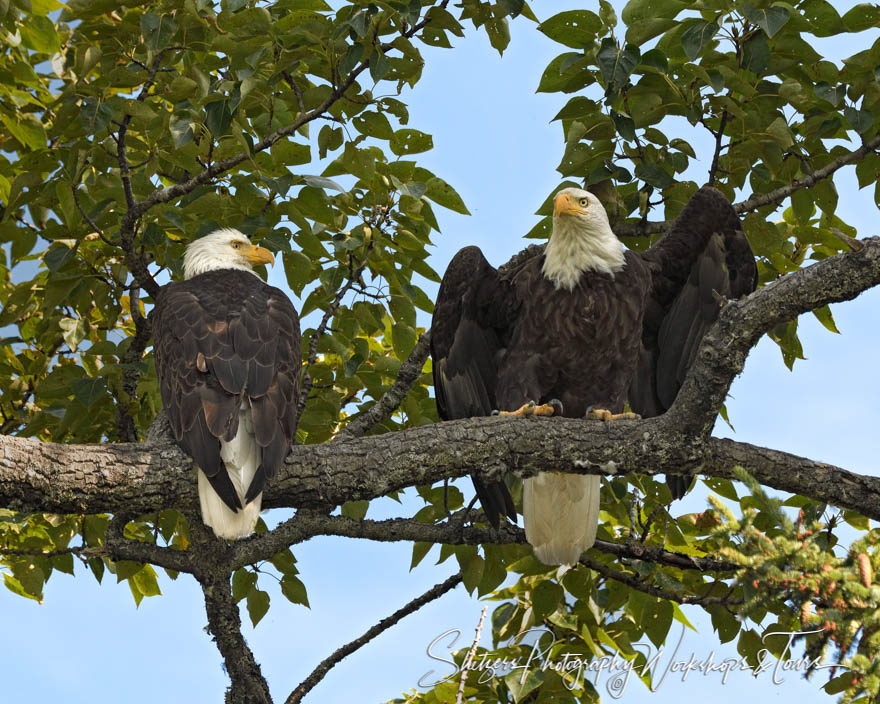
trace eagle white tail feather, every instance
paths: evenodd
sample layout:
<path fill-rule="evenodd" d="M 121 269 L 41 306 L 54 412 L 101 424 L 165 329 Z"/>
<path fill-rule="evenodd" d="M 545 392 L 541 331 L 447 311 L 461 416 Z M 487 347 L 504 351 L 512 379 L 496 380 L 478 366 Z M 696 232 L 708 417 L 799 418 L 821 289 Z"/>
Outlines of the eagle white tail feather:
<path fill-rule="evenodd" d="M 255 439 L 250 406 L 245 399 L 240 407 L 238 432 L 233 440 L 226 442 L 221 440 L 221 457 L 235 489 L 244 508 L 236 512 L 232 511 L 212 488 L 205 474 L 199 468 L 198 473 L 198 488 L 203 522 L 211 528 L 217 537 L 232 540 L 248 536 L 253 532 L 260 514 L 262 494 L 258 495 L 253 501 L 244 506 L 244 498 L 261 461 L 261 450 Z"/>
<path fill-rule="evenodd" d="M 596 475 L 581 475 L 561 473 L 541 473 L 524 481 L 523 510 L 526 536 L 539 560 L 548 565 L 576 564 L 583 552 L 592 546 L 595 540 L 598 521 L 600 489 L 601 479 Z"/>

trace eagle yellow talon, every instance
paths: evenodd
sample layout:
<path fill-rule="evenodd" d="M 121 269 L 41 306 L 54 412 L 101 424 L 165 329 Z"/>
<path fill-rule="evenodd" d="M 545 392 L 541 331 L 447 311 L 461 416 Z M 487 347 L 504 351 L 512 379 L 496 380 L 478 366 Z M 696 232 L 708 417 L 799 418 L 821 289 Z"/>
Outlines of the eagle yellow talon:
<path fill-rule="evenodd" d="M 510 416 L 525 416 L 534 414 L 537 407 L 535 401 L 529 401 L 521 406 L 520 408 L 515 411 L 499 411 L 499 415 Z"/>
<path fill-rule="evenodd" d="M 640 420 L 641 416 L 635 413 L 629 412 L 614 414 L 606 409 L 590 409 L 586 416 L 589 420 L 598 420 L 606 422 L 617 420 Z"/>

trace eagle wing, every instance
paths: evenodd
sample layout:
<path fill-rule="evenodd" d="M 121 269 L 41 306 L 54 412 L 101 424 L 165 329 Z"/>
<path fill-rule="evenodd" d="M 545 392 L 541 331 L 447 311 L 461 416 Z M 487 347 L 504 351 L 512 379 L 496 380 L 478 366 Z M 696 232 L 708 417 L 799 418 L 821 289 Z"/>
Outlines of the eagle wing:
<path fill-rule="evenodd" d="M 435 393 L 438 413 L 443 420 L 489 415 L 496 407 L 496 389 L 499 358 L 503 356 L 507 339 L 518 305 L 512 287 L 486 260 L 479 248 L 471 246 L 460 250 L 450 263 L 444 275 L 436 301 L 431 330 L 431 351 Z M 502 514 L 516 521 L 516 510 L 506 485 L 500 481 L 487 483 L 474 474 L 472 479 L 483 509 L 491 524 L 498 528 Z"/>
<path fill-rule="evenodd" d="M 297 313 L 284 293 L 245 271 L 221 270 L 204 273 L 187 281 L 165 285 L 157 298 L 154 314 L 154 345 L 161 397 L 177 442 L 204 472 L 215 491 L 233 511 L 242 506 L 221 458 L 221 440 L 232 441 L 238 431 L 240 406 L 250 404 L 254 434 L 263 459 L 244 497 L 247 503 L 262 491 L 267 480 L 277 473 L 294 440 L 301 360 L 300 329 Z"/>
<path fill-rule="evenodd" d="M 694 359 L 704 334 L 719 315 L 721 298 L 735 299 L 751 293 L 756 288 L 757 274 L 754 257 L 738 216 L 728 200 L 715 188 L 703 187 L 690 200 L 674 223 L 670 231 L 642 255 L 654 269 L 653 285 L 644 318 L 642 342 L 637 369 L 628 394 L 630 407 L 645 418 L 660 415 L 672 405 Z M 666 478 L 674 499 L 684 496 L 689 483 L 688 477 L 674 475 Z"/>

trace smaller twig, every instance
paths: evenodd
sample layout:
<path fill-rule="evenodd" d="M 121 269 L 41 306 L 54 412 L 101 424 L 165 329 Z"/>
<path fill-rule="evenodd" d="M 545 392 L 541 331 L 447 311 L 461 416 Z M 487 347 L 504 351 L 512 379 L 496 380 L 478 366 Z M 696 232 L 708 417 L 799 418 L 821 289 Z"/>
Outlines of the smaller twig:
<path fill-rule="evenodd" d="M 366 268 L 369 261 L 369 256 L 375 240 L 371 240 L 364 255 L 363 259 L 355 269 L 352 258 L 349 258 L 349 273 L 347 281 L 337 292 L 325 311 L 319 324 L 312 334 L 310 339 L 304 374 L 297 409 L 297 423 L 304 410 L 312 388 L 313 380 L 310 374 L 310 370 L 317 360 L 317 348 L 321 337 L 327 332 L 330 321 L 340 306 L 344 297 L 352 288 L 360 282 L 361 275 Z"/>
<path fill-rule="evenodd" d="M 718 171 L 720 154 L 722 146 L 722 140 L 728 119 L 728 113 L 725 108 L 721 114 L 719 127 L 717 132 L 713 132 L 715 139 L 715 148 L 712 163 L 709 171 L 708 184 L 714 186 L 716 177 Z"/>
<path fill-rule="evenodd" d="M 282 71 L 282 76 L 291 88 L 296 96 L 300 110 L 300 114 L 304 114 L 306 112 L 303 93 L 287 70 Z"/>
<path fill-rule="evenodd" d="M 120 242 L 115 242 L 109 239 L 91 217 L 87 214 L 80 201 L 78 194 L 78 190 L 75 185 L 71 184 L 71 189 L 75 204 L 80 213 L 84 219 L 103 242 L 111 246 L 116 247 L 122 246 Z"/>
<path fill-rule="evenodd" d="M 644 543 L 649 535 L 651 527 L 656 516 L 660 510 L 661 506 L 657 504 L 651 512 L 642 527 L 642 533 L 639 542 Z"/>
<path fill-rule="evenodd" d="M 430 351 L 430 330 L 421 334 L 417 343 L 407 359 L 400 367 L 397 378 L 392 385 L 375 404 L 362 414 L 356 417 L 337 434 L 335 440 L 348 440 L 360 437 L 376 425 L 389 417 L 404 399 L 413 385 L 421 375 L 422 369 Z"/>
<path fill-rule="evenodd" d="M 860 251 L 864 248 L 864 244 L 858 240 L 850 237 L 845 234 L 837 228 L 831 226 L 830 230 L 833 235 L 847 245 L 850 250 L 855 251 Z"/>
<path fill-rule="evenodd" d="M 23 217 L 16 214 L 13 216 L 15 220 L 36 234 L 40 234 L 41 231 L 32 224 L 26 221 Z"/>
<path fill-rule="evenodd" d="M 466 665 L 472 660 L 476 653 L 481 635 L 482 629 L 487 612 L 488 606 L 484 606 L 477 626 L 475 632 L 475 637 L 463 663 L 463 668 L 461 674 L 456 700 L 456 704 L 462 704 L 464 698 L 464 694 L 467 677 L 469 671 Z"/>
<path fill-rule="evenodd" d="M 681 604 L 712 605 L 720 605 L 742 603 L 731 599 L 729 594 L 723 597 L 712 597 L 707 594 L 703 596 L 695 596 L 683 595 L 664 590 L 642 581 L 633 575 L 615 570 L 600 562 L 585 555 L 580 558 L 580 563 L 610 579 L 652 596 L 672 601 Z"/>
<path fill-rule="evenodd" d="M 176 549 L 160 547 L 154 544 L 125 538 L 124 533 L 125 524 L 137 517 L 130 514 L 120 513 L 113 516 L 106 531 L 104 548 L 105 554 L 115 561 L 126 560 L 144 563 L 148 563 L 180 572 L 192 574 L 197 574 L 197 567 L 190 553 Z"/>
<path fill-rule="evenodd" d="M 308 692 L 316 686 L 326 675 L 328 671 L 346 657 L 362 647 L 374 638 L 397 623 L 408 615 L 418 610 L 428 603 L 435 600 L 454 588 L 463 580 L 460 573 L 452 576 L 428 590 L 370 628 L 364 634 L 340 648 L 324 660 L 314 669 L 310 675 L 297 686 L 286 700 L 286 704 L 298 704 Z"/>

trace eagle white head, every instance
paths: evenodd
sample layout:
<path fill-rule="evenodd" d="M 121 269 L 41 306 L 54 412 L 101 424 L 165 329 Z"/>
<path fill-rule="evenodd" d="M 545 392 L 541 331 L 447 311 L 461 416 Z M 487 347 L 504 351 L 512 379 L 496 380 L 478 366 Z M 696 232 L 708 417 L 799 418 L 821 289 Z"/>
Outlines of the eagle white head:
<path fill-rule="evenodd" d="M 192 242 L 187 246 L 184 256 L 184 277 L 188 279 L 206 272 L 221 269 L 237 269 L 251 271 L 254 266 L 260 264 L 274 264 L 274 257 L 268 249 L 253 245 L 247 236 L 235 229 L 225 228 L 213 232 Z"/>
<path fill-rule="evenodd" d="M 546 246 L 543 274 L 559 288 L 571 290 L 576 286 L 583 272 L 590 270 L 613 275 L 625 266 L 624 248 L 611 229 L 604 206 L 594 194 L 580 188 L 570 187 L 557 192 L 554 202 L 553 229 L 550 240 Z"/>

